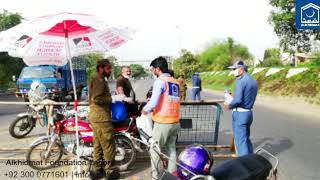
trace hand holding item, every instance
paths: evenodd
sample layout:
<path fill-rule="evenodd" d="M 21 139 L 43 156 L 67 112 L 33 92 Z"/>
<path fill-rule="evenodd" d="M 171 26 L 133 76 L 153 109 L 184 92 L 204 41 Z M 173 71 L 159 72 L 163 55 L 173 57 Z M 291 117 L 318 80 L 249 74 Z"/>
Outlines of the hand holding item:
<path fill-rule="evenodd" d="M 227 110 L 231 110 L 230 105 L 228 103 L 224 102 L 224 109 Z"/>
<path fill-rule="evenodd" d="M 112 103 L 116 102 L 117 101 L 122 101 L 127 97 L 123 94 L 116 94 L 118 95 L 113 95 L 112 98 Z"/>
<path fill-rule="evenodd" d="M 230 104 L 232 102 L 233 98 L 233 96 L 231 95 L 232 94 L 227 91 L 226 90 L 224 95 L 225 99 L 225 103 Z"/>
<path fill-rule="evenodd" d="M 123 101 L 124 101 L 128 103 L 133 104 L 134 102 L 132 97 L 125 97 Z"/>

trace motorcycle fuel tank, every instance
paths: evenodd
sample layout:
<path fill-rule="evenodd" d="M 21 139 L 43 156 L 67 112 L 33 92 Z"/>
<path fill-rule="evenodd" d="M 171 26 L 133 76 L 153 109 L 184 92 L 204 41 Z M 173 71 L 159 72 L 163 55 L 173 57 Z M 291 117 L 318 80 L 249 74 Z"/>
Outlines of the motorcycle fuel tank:
<path fill-rule="evenodd" d="M 93 141 L 93 131 L 91 127 L 90 128 L 90 123 L 86 121 L 78 119 L 78 131 L 80 135 L 80 137 L 84 143 L 92 143 Z M 73 118 L 64 122 L 62 130 L 63 134 L 68 134 L 77 132 L 76 131 L 76 126 L 75 119 Z"/>
<path fill-rule="evenodd" d="M 75 132 L 76 130 L 76 125 L 75 118 L 71 118 L 73 119 L 70 119 L 64 122 L 63 127 L 63 132 L 66 133 Z M 79 119 L 78 120 L 78 131 L 81 132 L 88 132 L 92 131 L 92 127 L 91 129 L 89 122 Z"/>

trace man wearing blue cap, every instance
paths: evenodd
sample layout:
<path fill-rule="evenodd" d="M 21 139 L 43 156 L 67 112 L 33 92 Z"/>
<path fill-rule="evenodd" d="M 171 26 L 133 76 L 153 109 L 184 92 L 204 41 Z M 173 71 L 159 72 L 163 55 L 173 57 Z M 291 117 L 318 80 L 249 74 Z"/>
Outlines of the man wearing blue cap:
<path fill-rule="evenodd" d="M 224 105 L 226 109 L 233 109 L 232 118 L 232 122 L 233 132 L 235 140 L 236 148 L 238 156 L 240 156 L 248 154 L 253 153 L 253 147 L 250 138 L 250 127 L 252 123 L 253 119 L 253 115 L 252 110 L 257 94 L 258 88 L 257 82 L 247 73 L 247 68 L 242 60 L 239 60 L 234 63 L 234 65 L 229 67 L 229 68 L 234 70 L 234 74 L 236 78 L 236 87 L 233 99 L 230 104 L 226 103 Z"/>

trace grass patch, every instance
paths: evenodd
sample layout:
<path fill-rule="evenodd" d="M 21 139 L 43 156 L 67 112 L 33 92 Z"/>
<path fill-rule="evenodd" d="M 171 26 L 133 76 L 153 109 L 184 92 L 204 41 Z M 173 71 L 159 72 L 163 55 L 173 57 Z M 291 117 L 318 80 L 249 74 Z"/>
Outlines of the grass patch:
<path fill-rule="evenodd" d="M 277 96 L 302 97 L 310 103 L 320 104 L 320 68 L 310 68 L 306 71 L 288 78 L 286 76 L 289 70 L 289 67 L 285 67 L 280 71 L 265 78 L 268 68 L 251 76 L 257 81 L 259 88 L 259 94 L 263 94 Z M 210 75 L 210 73 L 202 74 L 201 76 L 203 83 L 203 87 L 208 89 L 217 90 L 221 91 L 227 89 L 234 91 L 235 85 L 235 80 L 234 76 L 228 76 L 230 71 L 226 71 L 222 73 Z M 250 74 L 253 72 L 253 69 L 248 69 Z"/>

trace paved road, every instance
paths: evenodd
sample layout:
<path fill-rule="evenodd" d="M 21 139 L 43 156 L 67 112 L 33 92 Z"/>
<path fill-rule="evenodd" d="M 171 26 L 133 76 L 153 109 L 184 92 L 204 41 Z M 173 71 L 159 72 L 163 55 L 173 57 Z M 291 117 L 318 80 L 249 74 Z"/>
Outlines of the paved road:
<path fill-rule="evenodd" d="M 281 109 L 277 110 L 270 109 L 260 105 L 256 105 L 254 112 L 254 121 L 252 127 L 252 139 L 255 147 L 263 147 L 265 148 L 277 156 L 280 160 L 279 170 L 281 179 L 291 179 L 296 180 L 307 179 L 320 179 L 320 157 L 317 152 L 320 152 L 320 134 L 318 133 L 320 128 L 320 119 L 295 115 L 289 113 L 281 112 Z M 24 111 L 22 106 L 0 106 L 0 147 L 25 146 L 33 139 L 44 132 L 40 127 L 27 138 L 20 140 L 16 140 L 8 135 L 8 127 L 10 123 L 15 117 L 17 113 Z M 228 144 L 231 134 L 231 112 L 224 112 L 221 117 L 221 121 L 219 137 L 219 144 Z M 152 85 L 152 81 L 136 81 L 133 85 L 136 91 L 138 98 L 144 100 L 146 91 Z M 134 171 L 129 172 L 126 177 L 131 176 L 148 177 L 149 164 L 145 163 L 139 162 Z M 202 98 L 207 99 L 222 98 L 221 94 L 215 94 L 206 90 L 202 92 Z M 0 101 L 9 100 L 16 101 L 15 97 L 11 96 L 0 96 Z M 3 165 L 0 164 L 0 173 L 3 173 Z M 187 96 L 188 100 L 191 96 L 189 91 Z M 302 111 L 304 110 L 297 107 L 297 111 Z M 22 156 L 18 152 L 16 156 Z M 142 173 L 135 174 L 140 171 L 144 171 Z M 0 174 L 1 179 L 4 177 Z"/>

